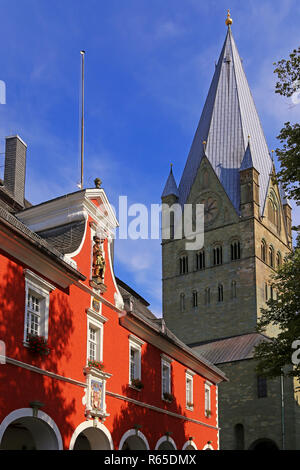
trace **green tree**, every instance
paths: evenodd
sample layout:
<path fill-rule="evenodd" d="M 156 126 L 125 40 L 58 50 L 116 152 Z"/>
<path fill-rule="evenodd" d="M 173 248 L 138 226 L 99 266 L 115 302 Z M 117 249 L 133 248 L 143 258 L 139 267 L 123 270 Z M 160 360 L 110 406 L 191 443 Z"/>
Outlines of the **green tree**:
<path fill-rule="evenodd" d="M 297 123 L 293 124 L 286 122 L 277 137 L 282 145 L 282 147 L 275 150 L 280 164 L 280 170 L 277 174 L 277 180 L 282 186 L 288 197 L 300 203 L 300 187 L 299 183 L 300 179 L 300 125 Z M 294 50 L 290 55 L 288 60 L 283 59 L 273 65 L 277 66 L 274 71 L 278 78 L 274 92 L 286 97 L 292 97 L 297 102 L 294 104 L 300 106 L 300 47 Z"/>
<path fill-rule="evenodd" d="M 298 235 L 296 245 L 292 250 L 283 264 L 272 277 L 271 286 L 275 296 L 266 302 L 266 308 L 261 309 L 261 316 L 257 326 L 258 332 L 264 334 L 269 326 L 277 327 L 279 331 L 277 337 L 259 344 L 255 349 L 254 358 L 258 361 L 257 372 L 268 377 L 280 376 L 283 372 L 300 380 L 300 365 L 293 361 L 295 340 L 300 340 L 300 235 Z M 286 122 L 278 137 L 282 147 L 275 150 L 281 167 L 276 176 L 276 181 L 281 184 L 288 197 L 296 201 L 300 206 L 300 125 Z M 295 92 L 300 91 L 300 47 L 291 53 L 288 60 L 283 59 L 277 63 L 274 72 L 278 77 L 275 92 L 290 98 Z M 300 227 L 294 227 L 295 231 Z"/>
<path fill-rule="evenodd" d="M 266 308 L 260 310 L 262 314 L 257 326 L 258 332 L 264 334 L 269 326 L 278 327 L 280 331 L 276 338 L 261 343 L 256 347 L 254 357 L 258 362 L 257 371 L 260 375 L 264 375 L 270 377 L 275 377 L 281 375 L 283 366 L 292 366 L 287 369 L 287 375 L 295 376 L 300 379 L 300 364 L 293 364 L 292 359 L 292 355 L 294 351 L 293 344 L 296 339 L 300 339 L 300 244 L 298 244 L 289 255 L 286 260 L 273 276 L 271 284 L 274 294 L 273 299 L 269 299 L 266 303 Z"/>

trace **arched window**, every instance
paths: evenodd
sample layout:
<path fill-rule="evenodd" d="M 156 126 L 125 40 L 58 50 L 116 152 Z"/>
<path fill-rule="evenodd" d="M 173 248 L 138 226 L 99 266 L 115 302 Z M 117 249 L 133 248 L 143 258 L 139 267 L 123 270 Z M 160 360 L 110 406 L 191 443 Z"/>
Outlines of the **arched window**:
<path fill-rule="evenodd" d="M 220 284 L 218 286 L 218 302 L 222 302 L 223 300 L 223 286 L 224 285 Z"/>
<path fill-rule="evenodd" d="M 244 435 L 244 428 L 243 424 L 236 424 L 234 428 L 235 442 L 235 449 L 238 450 L 244 450 L 245 446 Z"/>
<path fill-rule="evenodd" d="M 231 284 L 231 298 L 233 299 L 237 297 L 236 281 L 233 280 Z"/>
<path fill-rule="evenodd" d="M 198 306 L 198 295 L 197 291 L 193 291 L 192 300 L 192 304 L 194 308 Z"/>
<path fill-rule="evenodd" d="M 210 303 L 210 288 L 206 288 L 205 291 L 205 305 L 209 305 Z"/>
<path fill-rule="evenodd" d="M 261 242 L 261 258 L 265 263 L 266 261 L 266 243 L 264 239 Z"/>
<path fill-rule="evenodd" d="M 235 241 L 231 243 L 231 260 L 235 260 L 240 259 L 240 243 L 239 241 Z"/>
<path fill-rule="evenodd" d="M 269 249 L 269 265 L 272 267 L 274 267 L 274 249 L 270 244 Z"/>
<path fill-rule="evenodd" d="M 220 245 L 216 245 L 213 250 L 213 264 L 216 265 L 221 265 L 222 263 L 222 246 Z"/>
<path fill-rule="evenodd" d="M 281 253 L 279 252 L 277 252 L 276 261 L 277 268 L 280 268 L 282 263 Z"/>
<path fill-rule="evenodd" d="M 188 273 L 188 256 L 186 255 L 180 257 L 179 264 L 180 274 L 184 274 Z"/>
<path fill-rule="evenodd" d="M 280 228 L 280 220 L 279 205 L 275 193 L 272 191 L 269 197 L 268 202 L 268 217 L 271 223 L 275 225 L 278 231 Z"/>
<path fill-rule="evenodd" d="M 203 250 L 196 254 L 196 268 L 197 270 L 201 270 L 205 269 L 205 251 Z"/>
<path fill-rule="evenodd" d="M 265 283 L 265 299 L 267 302 L 268 298 L 268 285 L 269 284 Z"/>
<path fill-rule="evenodd" d="M 185 295 L 186 294 L 182 293 L 180 295 L 180 308 L 181 312 L 184 312 L 185 310 Z"/>

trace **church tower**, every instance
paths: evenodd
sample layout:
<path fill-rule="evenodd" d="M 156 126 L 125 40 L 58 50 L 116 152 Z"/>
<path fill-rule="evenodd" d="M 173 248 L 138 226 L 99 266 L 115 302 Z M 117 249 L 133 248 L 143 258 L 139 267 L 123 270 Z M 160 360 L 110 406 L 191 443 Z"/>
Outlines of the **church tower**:
<path fill-rule="evenodd" d="M 291 244 L 290 207 L 282 192 L 272 181 L 273 164 L 238 51 L 229 24 L 227 33 L 198 126 L 178 188 L 171 170 L 161 201 L 167 204 L 178 202 L 184 211 L 185 204 L 204 204 L 205 218 L 204 247 L 200 251 L 185 250 L 185 239 L 163 240 L 162 247 L 163 269 L 163 308 L 165 321 L 182 340 L 189 344 L 219 338 L 253 332 L 266 298 L 270 295 L 268 283 L 269 276 L 289 251 Z"/>
<path fill-rule="evenodd" d="M 186 204 L 204 204 L 204 246 L 198 250 L 187 250 L 184 238 L 171 237 L 162 241 L 163 314 L 167 325 L 180 339 L 223 369 L 231 382 L 222 386 L 220 424 L 223 429 L 221 448 L 248 448 L 253 445 L 257 436 L 264 437 L 278 448 L 282 448 L 280 385 L 275 380 L 273 391 L 277 395 L 278 403 L 270 402 L 270 413 L 277 416 L 277 422 L 265 418 L 265 429 L 261 428 L 263 407 L 268 405 L 256 399 L 256 380 L 253 356 L 253 347 L 264 338 L 255 331 L 261 308 L 273 294 L 269 282 L 270 276 L 291 249 L 291 207 L 282 190 L 273 181 L 274 166 L 231 29 L 232 21 L 228 13 L 226 24 L 228 28 L 226 36 L 180 182 L 178 186 L 171 171 L 162 196 L 164 207 L 178 203 L 184 215 Z M 242 398 L 241 383 L 250 395 Z M 232 399 L 235 404 L 235 411 L 227 411 Z M 252 433 L 245 437 L 250 421 Z M 271 336 L 277 333 L 271 330 L 266 333 Z M 293 448 L 294 436 L 288 444 Z"/>

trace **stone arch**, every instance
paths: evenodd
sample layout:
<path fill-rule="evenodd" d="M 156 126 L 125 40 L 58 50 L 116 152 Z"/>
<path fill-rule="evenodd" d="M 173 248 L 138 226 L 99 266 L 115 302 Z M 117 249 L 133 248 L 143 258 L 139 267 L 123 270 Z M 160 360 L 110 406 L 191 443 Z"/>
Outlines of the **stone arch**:
<path fill-rule="evenodd" d="M 71 438 L 69 449 L 72 450 L 114 450 L 113 441 L 111 435 L 109 431 L 104 424 L 97 422 L 97 426 L 95 426 L 93 421 L 89 420 L 82 423 L 76 428 Z"/>
<path fill-rule="evenodd" d="M 203 450 L 214 450 L 213 446 L 212 445 L 207 443 L 203 448 Z"/>
<path fill-rule="evenodd" d="M 171 437 L 167 436 L 162 436 L 157 442 L 155 448 L 155 450 L 177 450 L 177 447 L 175 442 Z"/>
<path fill-rule="evenodd" d="M 142 432 L 134 429 L 131 429 L 126 432 L 125 432 L 120 441 L 119 446 L 119 450 L 150 450 L 150 449 L 147 438 L 145 436 Z"/>
<path fill-rule="evenodd" d="M 251 444 L 249 448 L 249 450 L 262 450 L 266 451 L 279 450 L 279 448 L 276 443 L 272 440 L 268 438 L 260 438 L 262 439 L 258 439 Z"/>
<path fill-rule="evenodd" d="M 182 448 L 182 450 L 198 450 L 196 445 L 193 440 L 189 440 L 187 441 L 186 441 Z"/>
<path fill-rule="evenodd" d="M 3 420 L 0 426 L 0 449 L 17 450 L 16 445 L 20 450 L 24 449 L 49 450 L 63 450 L 63 445 L 61 435 L 59 430 L 56 424 L 49 415 L 38 409 L 37 415 L 33 416 L 33 408 L 22 408 L 13 411 Z"/>

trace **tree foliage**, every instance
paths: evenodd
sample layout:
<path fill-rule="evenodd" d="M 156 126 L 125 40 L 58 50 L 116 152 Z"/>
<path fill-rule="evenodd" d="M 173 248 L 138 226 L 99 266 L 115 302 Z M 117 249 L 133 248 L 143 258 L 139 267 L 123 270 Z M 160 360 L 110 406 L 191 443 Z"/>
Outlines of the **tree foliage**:
<path fill-rule="evenodd" d="M 300 178 L 300 127 L 298 123 L 294 124 L 286 122 L 277 137 L 283 147 L 275 149 L 281 168 L 277 175 L 277 180 L 282 186 L 288 197 L 300 203 L 300 188 L 299 184 Z M 288 60 L 283 59 L 273 65 L 277 66 L 274 71 L 278 78 L 275 89 L 275 93 L 278 93 L 283 96 L 290 97 L 297 93 L 297 105 L 300 106 L 300 101 L 298 98 L 300 95 L 300 47 L 294 50 L 290 55 Z"/>
<path fill-rule="evenodd" d="M 286 260 L 283 264 L 272 277 L 271 285 L 276 296 L 266 302 L 266 307 L 261 310 L 262 315 L 258 323 L 257 328 L 259 333 L 265 334 L 266 328 L 271 326 L 278 327 L 280 331 L 276 338 L 261 343 L 256 347 L 254 358 L 258 360 L 257 370 L 259 374 L 271 377 L 275 377 L 280 375 L 284 366 L 291 365 L 287 375 L 297 376 L 300 380 L 300 364 L 293 364 L 292 360 L 293 348 L 293 344 L 296 339 L 300 339 L 300 242 L 288 256 Z"/>
<path fill-rule="evenodd" d="M 295 340 L 300 340 L 300 235 L 298 235 L 296 247 L 294 247 L 283 264 L 272 277 L 271 285 L 276 296 L 266 302 L 266 307 L 261 310 L 261 316 L 256 329 L 262 334 L 266 333 L 266 329 L 272 326 L 278 329 L 279 333 L 276 337 L 261 343 L 256 347 L 254 357 L 257 361 L 257 372 L 263 375 L 271 377 L 280 376 L 283 372 L 288 375 L 297 377 L 300 381 L 300 365 L 293 358 Z M 281 184 L 288 197 L 296 201 L 300 206 L 300 125 L 286 122 L 278 137 L 282 147 L 275 150 L 280 164 L 280 170 L 276 176 L 276 182 Z M 288 60 L 283 59 L 277 63 L 274 72 L 278 77 L 275 92 L 290 98 L 296 90 L 300 91 L 300 47 L 291 53 Z"/>

